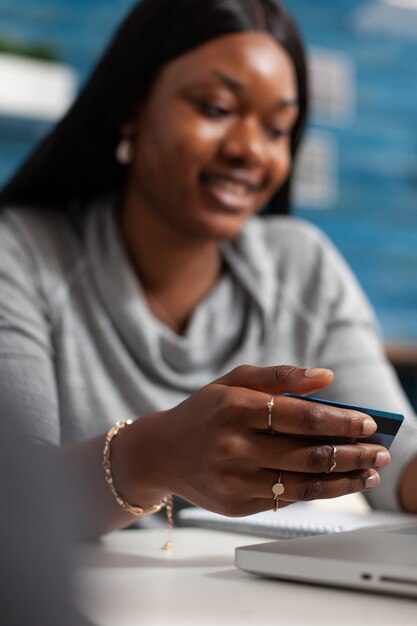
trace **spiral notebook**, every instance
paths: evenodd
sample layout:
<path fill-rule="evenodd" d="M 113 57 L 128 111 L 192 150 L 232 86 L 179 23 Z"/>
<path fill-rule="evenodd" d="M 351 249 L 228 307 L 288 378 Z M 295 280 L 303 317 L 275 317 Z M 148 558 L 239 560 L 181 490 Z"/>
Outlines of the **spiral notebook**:
<path fill-rule="evenodd" d="M 297 537 L 337 533 L 362 528 L 389 524 L 404 521 L 403 515 L 399 513 L 391 513 L 377 512 L 361 513 L 321 509 L 310 503 L 297 503 L 276 512 L 268 511 L 245 517 L 236 518 L 224 516 L 195 507 L 187 507 L 178 512 L 177 524 L 181 526 L 194 526 L 277 539 L 287 539 Z"/>

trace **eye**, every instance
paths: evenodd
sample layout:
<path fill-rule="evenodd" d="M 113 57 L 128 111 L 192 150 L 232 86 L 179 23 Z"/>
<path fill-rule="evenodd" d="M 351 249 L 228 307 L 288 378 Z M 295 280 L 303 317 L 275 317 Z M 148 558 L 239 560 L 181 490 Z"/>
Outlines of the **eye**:
<path fill-rule="evenodd" d="M 201 101 L 196 104 L 200 111 L 206 116 L 213 119 L 222 118 L 230 115 L 231 111 L 225 107 L 214 104 L 208 102 Z"/>
<path fill-rule="evenodd" d="M 273 140 L 277 140 L 283 137 L 287 137 L 290 135 L 290 131 L 286 129 L 275 127 L 268 127 L 268 125 L 265 129 L 267 135 Z"/>

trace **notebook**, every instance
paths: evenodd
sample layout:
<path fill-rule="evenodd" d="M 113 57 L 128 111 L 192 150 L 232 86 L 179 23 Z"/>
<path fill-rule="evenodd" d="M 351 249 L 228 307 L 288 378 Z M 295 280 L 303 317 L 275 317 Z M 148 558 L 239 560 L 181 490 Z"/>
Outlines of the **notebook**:
<path fill-rule="evenodd" d="M 363 528 L 354 531 L 291 539 L 287 541 L 275 541 L 236 548 L 235 563 L 238 568 L 254 574 L 290 581 L 364 590 L 381 593 L 417 597 L 417 516 L 409 516 L 413 520 L 407 523 Z"/>
<path fill-rule="evenodd" d="M 394 523 L 399 523 L 404 520 L 404 515 L 397 513 L 386 513 L 373 511 L 367 514 L 334 510 L 328 510 L 318 507 L 313 503 L 297 503 L 283 509 L 278 512 L 268 511 L 245 517 L 234 518 L 221 515 L 204 510 L 197 507 L 190 507 L 180 510 L 176 518 L 176 523 L 181 526 L 196 526 L 237 533 L 250 534 L 267 538 L 284 539 L 306 536 L 340 533 L 344 531 L 366 527 Z"/>

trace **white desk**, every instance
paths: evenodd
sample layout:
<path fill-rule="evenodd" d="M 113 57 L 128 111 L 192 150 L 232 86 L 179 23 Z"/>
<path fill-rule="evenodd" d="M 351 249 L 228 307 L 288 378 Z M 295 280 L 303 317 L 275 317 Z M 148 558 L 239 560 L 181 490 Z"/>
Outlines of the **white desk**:
<path fill-rule="evenodd" d="M 79 556 L 80 570 L 78 579 L 81 597 L 78 602 L 84 613 L 98 626 L 204 626 L 209 625 L 270 626 L 417 626 L 417 601 L 365 593 L 324 588 L 259 578 L 237 570 L 234 566 L 234 550 L 235 546 L 265 541 L 256 537 L 208 530 L 183 528 L 174 530 L 174 550 L 170 553 L 163 553 L 160 548 L 166 538 L 163 530 L 139 530 L 120 531 L 108 536 L 100 545 L 83 548 Z"/>

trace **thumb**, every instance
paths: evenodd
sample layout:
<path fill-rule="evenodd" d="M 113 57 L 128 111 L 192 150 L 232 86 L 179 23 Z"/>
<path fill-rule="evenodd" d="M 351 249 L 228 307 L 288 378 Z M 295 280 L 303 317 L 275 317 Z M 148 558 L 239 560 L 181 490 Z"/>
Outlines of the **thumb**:
<path fill-rule="evenodd" d="M 330 369 L 314 368 L 305 369 L 287 365 L 264 367 L 259 367 L 244 365 L 236 368 L 214 382 L 229 386 L 242 387 L 275 395 L 287 392 L 304 394 L 320 389 L 330 384 L 334 378 L 334 374 Z"/>

